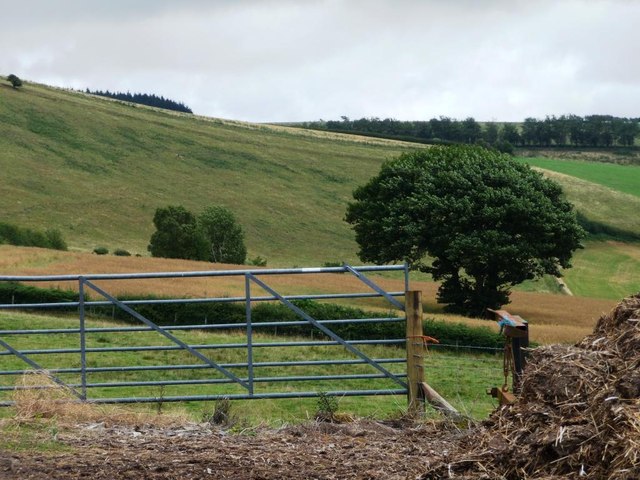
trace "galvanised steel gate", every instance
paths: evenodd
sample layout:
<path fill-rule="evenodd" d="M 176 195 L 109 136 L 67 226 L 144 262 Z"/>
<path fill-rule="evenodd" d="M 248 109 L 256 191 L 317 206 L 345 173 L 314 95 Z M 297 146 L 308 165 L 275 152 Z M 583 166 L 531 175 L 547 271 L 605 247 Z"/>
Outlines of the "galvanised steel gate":
<path fill-rule="evenodd" d="M 375 345 L 404 347 L 406 338 L 346 339 L 334 333 L 335 326 L 367 324 L 406 323 L 403 303 L 398 300 L 408 289 L 408 270 L 406 266 L 369 266 L 353 267 L 346 264 L 340 267 L 78 275 L 0 276 L 0 281 L 26 283 L 77 282 L 78 302 L 0 303 L 0 406 L 14 404 L 10 396 L 15 390 L 51 388 L 51 384 L 17 384 L 28 373 L 41 372 L 80 400 L 95 403 L 124 403 L 216 400 L 221 398 L 249 399 L 315 397 L 321 393 L 338 396 L 407 394 L 406 356 L 401 348 L 382 348 Z M 244 296 L 205 296 L 201 298 L 121 299 L 107 291 L 103 284 L 128 280 L 139 282 L 151 279 L 176 282 L 182 279 L 205 278 L 214 281 L 231 277 L 244 283 Z M 198 323 L 162 325 L 138 312 L 146 306 L 209 304 L 244 304 L 244 319 L 242 323 L 209 322 L 206 317 Z M 380 318 L 331 319 L 318 320 L 301 308 L 299 300 L 326 301 L 376 298 L 386 299 L 390 313 Z M 281 294 L 272 284 L 271 279 L 303 275 L 324 276 L 320 291 L 328 291 L 336 274 L 349 275 L 368 288 L 366 292 L 298 294 Z M 296 320 L 251 321 L 257 302 L 280 303 L 297 316 Z M 376 273 L 404 271 L 404 290 L 387 292 L 364 274 L 370 272 Z M 311 328 L 311 338 L 298 338 L 278 341 L 255 332 L 304 326 Z M 115 325 L 104 317 L 106 307 L 126 312 L 135 326 Z M 14 311 L 46 309 L 58 315 L 45 318 Z M 221 332 L 219 338 L 198 344 L 202 331 Z M 285 358 L 255 358 L 268 349 Z M 333 347 L 337 350 L 333 358 L 315 354 Z M 303 353 L 303 358 L 289 358 L 288 347 Z M 77 309 L 77 318 L 59 313 Z M 241 331 L 243 342 L 233 335 L 233 331 Z M 119 341 L 109 339 L 111 335 L 119 336 Z M 347 386 L 336 389 L 336 384 Z"/>

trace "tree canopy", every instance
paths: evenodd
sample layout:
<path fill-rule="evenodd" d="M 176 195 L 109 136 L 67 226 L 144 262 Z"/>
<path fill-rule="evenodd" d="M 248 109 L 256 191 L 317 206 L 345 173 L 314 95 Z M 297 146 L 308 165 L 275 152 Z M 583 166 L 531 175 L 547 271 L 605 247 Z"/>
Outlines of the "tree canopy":
<path fill-rule="evenodd" d="M 212 206 L 207 208 L 197 217 L 192 213 L 181 206 L 170 206 L 156 209 L 153 222 L 157 230 L 152 234 L 148 248 L 153 257 L 177 258 L 225 263 L 243 264 L 246 258 L 247 251 L 244 242 L 244 233 L 231 211 L 221 206 Z"/>
<path fill-rule="evenodd" d="M 151 237 L 148 249 L 153 257 L 176 258 L 195 260 L 204 260 L 207 256 L 207 245 L 205 237 L 199 228 L 196 217 L 182 206 L 167 206 L 156 210 L 153 220 L 156 230 Z"/>
<path fill-rule="evenodd" d="M 223 263 L 242 264 L 246 261 L 247 250 L 244 241 L 244 234 L 242 228 L 237 222 L 236 218 L 230 210 L 222 206 L 211 206 L 206 209 L 199 215 L 198 219 L 199 225 L 208 243 L 208 260 L 215 263 Z"/>
<path fill-rule="evenodd" d="M 319 121 L 303 123 L 304 127 L 337 131 L 344 131 L 359 134 L 438 144 L 462 143 L 473 144 L 482 140 L 500 150 L 504 148 L 506 142 L 512 146 L 541 147 L 629 147 L 633 145 L 640 132 L 640 118 L 624 118 L 607 115 L 591 115 L 583 117 L 575 115 L 547 116 L 543 119 L 527 118 L 520 124 L 492 122 L 481 124 L 471 117 L 464 120 L 458 120 L 443 116 L 429 120 L 409 121 L 402 121 L 390 118 L 381 119 L 376 117 L 356 119 L 350 119 L 344 115 L 340 120 Z"/>
<path fill-rule="evenodd" d="M 166 98 L 162 96 L 158 96 L 154 94 L 121 92 L 115 92 L 97 90 L 93 91 L 87 88 L 84 93 L 111 98 L 123 101 L 145 105 L 165 109 L 188 113 L 193 113 L 191 109 L 183 103 Z"/>
<path fill-rule="evenodd" d="M 21 87 L 23 84 L 22 80 L 14 74 L 10 74 L 7 78 L 7 79 L 12 85 L 15 88 Z"/>
<path fill-rule="evenodd" d="M 379 174 L 354 192 L 355 201 L 349 204 L 345 220 L 353 225 L 360 248 L 359 255 L 362 260 L 377 263 L 407 261 L 412 267 L 431 274 L 435 280 L 442 281 L 438 294 L 438 302 L 447 304 L 447 310 L 478 316 L 485 314 L 486 308 L 497 308 L 509 302 L 510 288 L 526 280 L 537 278 L 545 274 L 561 276 L 560 268 L 569 268 L 571 256 L 576 249 L 581 248 L 580 241 L 584 233 L 576 221 L 572 205 L 563 199 L 561 186 L 503 154 L 478 147 L 464 146 L 435 147 L 405 154 L 383 165 Z"/>

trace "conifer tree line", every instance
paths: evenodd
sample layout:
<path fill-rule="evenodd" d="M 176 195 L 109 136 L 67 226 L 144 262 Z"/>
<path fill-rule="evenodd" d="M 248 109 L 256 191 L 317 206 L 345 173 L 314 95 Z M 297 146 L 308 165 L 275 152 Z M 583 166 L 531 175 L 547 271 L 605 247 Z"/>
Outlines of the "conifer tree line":
<path fill-rule="evenodd" d="M 87 88 L 84 93 L 112 98 L 123 101 L 145 105 L 165 109 L 188 113 L 193 113 L 191 109 L 182 102 L 178 102 L 153 94 L 132 93 L 114 92 L 97 90 L 93 91 Z"/>
<path fill-rule="evenodd" d="M 554 116 L 543 119 L 527 118 L 521 123 L 501 123 L 497 122 L 479 123 L 472 116 L 462 120 L 458 120 L 443 116 L 425 121 L 401 121 L 390 118 L 381 119 L 373 118 L 350 119 L 344 115 L 338 120 L 311 122 L 302 125 L 309 128 L 323 129 L 390 137 L 421 140 L 446 143 L 460 143 L 467 144 L 484 143 L 496 146 L 539 146 L 543 147 L 560 146 L 593 147 L 633 146 L 636 139 L 640 133 L 640 118 L 625 118 L 606 115 L 591 115 L 582 117 L 575 115 L 563 115 L 558 117 Z"/>

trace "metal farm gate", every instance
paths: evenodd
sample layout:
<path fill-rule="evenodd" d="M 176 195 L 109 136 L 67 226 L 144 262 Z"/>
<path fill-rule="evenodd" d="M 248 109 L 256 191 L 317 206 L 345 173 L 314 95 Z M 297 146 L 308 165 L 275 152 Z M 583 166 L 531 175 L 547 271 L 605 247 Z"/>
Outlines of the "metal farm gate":
<path fill-rule="evenodd" d="M 0 282 L 17 282 L 21 284 L 70 285 L 79 293 L 76 301 L 11 302 L 0 304 L 0 406 L 13 405 L 12 396 L 22 390 L 47 389 L 58 384 L 80 401 L 103 403 L 157 402 L 312 397 L 322 394 L 338 396 L 373 395 L 404 395 L 408 394 L 405 327 L 407 320 L 404 303 L 398 300 L 408 289 L 408 270 L 406 266 L 377 266 L 355 267 L 344 265 L 340 267 L 78 275 L 20 276 L 0 276 Z M 379 318 L 346 318 L 317 319 L 305 310 L 305 300 L 316 302 L 383 298 L 387 309 Z M 134 282 L 161 281 L 177 287 L 184 279 L 205 282 L 204 295 L 198 298 L 118 298 L 114 291 L 124 292 Z M 404 290 L 387 292 L 366 276 L 367 272 L 404 274 Z M 278 292 L 292 290 L 291 282 L 285 284 L 280 280 L 313 275 L 316 281 L 313 294 L 284 294 Z M 384 332 L 380 338 L 353 338 L 333 331 L 363 324 Z M 253 320 L 260 303 L 280 306 L 291 318 Z M 236 314 L 234 321 L 210 320 L 200 310 L 190 315 L 189 308 L 215 303 L 223 316 Z M 180 322 L 157 321 L 153 313 L 166 309 L 177 312 L 180 307 Z M 244 296 L 206 295 L 206 289 L 225 292 L 225 288 L 244 289 Z M 337 280 L 348 275 L 349 292 L 330 292 Z M 384 331 L 400 332 L 395 338 L 385 338 Z M 235 305 L 235 310 L 226 313 L 224 305 Z M 286 331 L 299 328 L 296 337 Z M 397 328 L 376 326 L 397 323 Z M 116 325 L 110 317 L 121 319 Z M 44 375 L 25 375 L 41 371 Z M 353 291 L 354 283 L 362 286 Z M 48 317 L 41 317 L 44 308 Z"/>

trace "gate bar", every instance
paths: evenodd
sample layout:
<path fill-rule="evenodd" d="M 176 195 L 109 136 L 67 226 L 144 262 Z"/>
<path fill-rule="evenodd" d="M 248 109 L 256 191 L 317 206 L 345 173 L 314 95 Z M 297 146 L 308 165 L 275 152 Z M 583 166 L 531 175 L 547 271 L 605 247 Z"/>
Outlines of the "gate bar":
<path fill-rule="evenodd" d="M 44 373 L 53 381 L 59 385 L 67 389 L 72 392 L 75 396 L 81 400 L 84 400 L 82 394 L 78 392 L 73 388 L 69 386 L 64 382 L 58 378 L 54 375 L 47 373 L 47 370 L 42 367 L 37 363 L 33 361 L 28 357 L 19 351 L 15 349 L 10 345 L 0 338 L 0 345 L 2 346 L 12 354 L 16 356 L 32 367 L 38 372 Z"/>
<path fill-rule="evenodd" d="M 398 308 L 403 311 L 405 310 L 405 305 L 400 302 L 376 284 L 363 274 L 359 272 L 349 265 L 345 263 L 343 266 L 360 280 L 379 294 L 386 298 L 388 301 Z"/>
<path fill-rule="evenodd" d="M 222 367 L 181 340 L 154 323 L 147 319 L 131 308 L 123 304 L 113 297 L 89 281 L 85 281 L 86 285 L 94 290 L 134 317 L 152 328 L 159 333 L 175 343 L 190 353 L 217 370 L 224 375 L 234 380 L 245 388 L 249 388 L 248 384 L 232 373 Z"/>
<path fill-rule="evenodd" d="M 157 278 L 185 278 L 231 276 L 241 276 L 246 274 L 255 275 L 278 275 L 324 273 L 344 273 L 348 270 L 343 267 L 315 267 L 311 268 L 265 269 L 233 270 L 220 270 L 177 272 L 158 272 L 136 273 L 106 274 L 64 275 L 27 275 L 23 276 L 15 275 L 0 275 L 0 281 L 32 281 L 36 282 L 43 281 L 79 281 L 81 276 L 88 280 L 148 279 Z M 365 266 L 353 267 L 357 270 L 364 272 L 405 270 L 405 265 L 385 265 L 383 266 Z"/>
<path fill-rule="evenodd" d="M 280 301 L 297 314 L 308 321 L 314 326 L 355 355 L 366 361 L 370 365 L 378 370 L 403 387 L 407 389 L 407 384 L 403 381 L 354 347 L 351 345 L 357 342 L 347 342 L 326 327 L 319 323 L 313 318 L 305 312 L 281 296 L 274 290 L 251 274 L 251 279 L 264 289 L 273 295 L 279 297 Z M 383 340 L 376 343 L 386 343 Z M 404 339 L 400 341 L 404 344 Z"/>
<path fill-rule="evenodd" d="M 79 324 L 81 368 L 81 389 L 82 399 L 86 400 L 87 389 L 86 384 L 87 383 L 86 376 L 86 336 L 85 313 L 85 297 L 84 286 L 85 282 L 82 276 L 79 280 Z"/>
<path fill-rule="evenodd" d="M 195 364 L 190 364 L 186 365 L 161 365 L 139 366 L 97 367 L 87 367 L 87 373 L 114 372 L 152 371 L 171 370 L 188 370 L 209 369 L 209 365 Z M 254 363 L 254 368 L 267 367 L 317 366 L 330 365 L 357 365 L 366 364 L 365 360 L 353 359 L 345 359 L 343 360 L 316 360 L 285 362 L 258 362 Z M 62 374 L 71 374 L 80 372 L 80 368 L 62 368 L 46 370 L 48 372 Z M 405 363 L 407 360 L 400 358 L 385 358 L 381 359 L 373 359 L 377 363 Z M 0 375 L 22 375 L 31 372 L 30 370 L 15 370 L 11 371 L 1 371 Z M 247 368 L 247 363 L 229 363 L 219 365 L 225 368 Z"/>
<path fill-rule="evenodd" d="M 163 325 L 163 328 L 168 331 L 179 330 L 196 330 L 246 328 L 248 323 L 228 323 L 226 324 L 177 325 Z M 320 320 L 317 323 L 326 324 L 348 324 L 371 323 L 383 323 L 404 322 L 406 318 L 400 317 L 379 317 L 381 318 L 362 319 Z M 70 334 L 79 333 L 81 329 L 75 328 L 68 329 L 49 329 L 27 330 L 0 330 L 0 335 L 18 335 L 41 334 Z M 138 327 L 107 327 L 85 328 L 85 333 L 114 333 L 137 332 L 154 331 L 151 327 L 142 326 Z M 252 323 L 252 328 L 263 327 L 273 327 L 306 326 L 310 323 L 306 321 L 274 321 L 272 322 L 256 322 Z"/>
<path fill-rule="evenodd" d="M 319 397 L 320 392 L 284 392 L 280 393 L 258 393 L 253 395 L 243 394 L 217 395 L 168 396 L 164 397 L 112 398 L 99 398 L 89 399 L 85 402 L 93 404 L 104 404 L 127 403 L 131 404 L 140 403 L 178 402 L 189 401 L 206 401 L 223 399 L 236 400 L 264 399 L 305 398 L 314 398 Z M 402 395 L 406 395 L 406 389 L 398 389 L 394 390 L 348 390 L 324 392 L 325 395 L 338 397 L 357 396 L 371 396 Z M 15 405 L 15 402 L 9 401 L 0 401 L 0 407 Z"/>
<path fill-rule="evenodd" d="M 221 303 L 236 303 L 245 301 L 245 297 L 214 297 L 212 298 L 157 299 L 151 300 L 122 300 L 121 302 L 126 305 L 180 304 Z M 375 298 L 381 296 L 375 293 L 363 292 L 361 293 L 329 294 L 301 295 L 291 295 L 283 297 L 291 300 L 311 300 L 344 299 Z M 0 304 L 0 309 L 52 308 L 60 308 L 75 307 L 79 306 L 79 302 L 70 302 L 66 302 L 5 304 Z M 111 306 L 112 303 L 105 301 L 86 301 L 84 306 Z M 263 301 L 272 301 L 279 299 L 273 296 L 260 296 L 252 298 L 252 302 Z M 403 296 L 404 292 L 395 291 L 387 293 L 392 296 Z"/>

